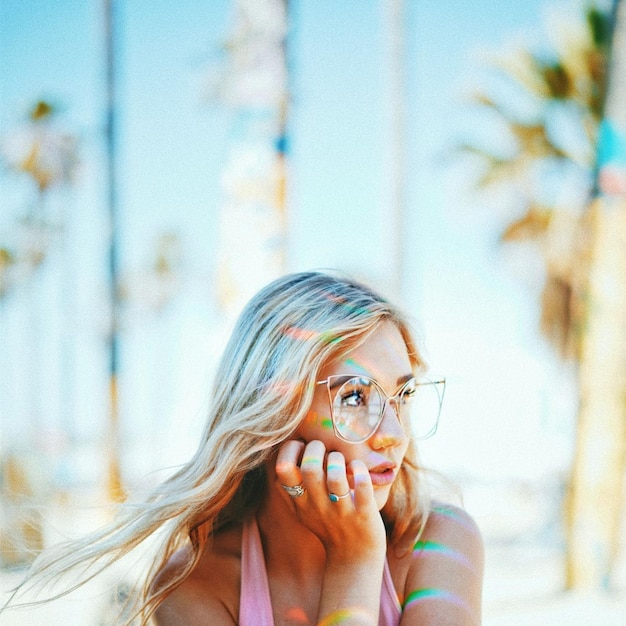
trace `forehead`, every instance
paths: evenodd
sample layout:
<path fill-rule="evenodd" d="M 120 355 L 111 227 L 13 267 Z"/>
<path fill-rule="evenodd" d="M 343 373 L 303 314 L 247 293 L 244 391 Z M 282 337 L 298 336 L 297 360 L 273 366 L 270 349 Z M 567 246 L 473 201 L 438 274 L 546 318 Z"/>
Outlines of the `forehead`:
<path fill-rule="evenodd" d="M 327 364 L 322 370 L 323 376 L 348 374 L 362 374 L 375 379 L 384 386 L 395 388 L 398 379 L 412 373 L 412 367 L 406 344 L 398 327 L 393 322 L 385 322 L 374 331 L 365 341 Z"/>

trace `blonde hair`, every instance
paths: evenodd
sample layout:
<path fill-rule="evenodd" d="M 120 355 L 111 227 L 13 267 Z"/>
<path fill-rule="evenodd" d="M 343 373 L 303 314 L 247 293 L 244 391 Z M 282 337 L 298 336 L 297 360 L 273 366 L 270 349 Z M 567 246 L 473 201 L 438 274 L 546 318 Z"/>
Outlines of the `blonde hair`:
<path fill-rule="evenodd" d="M 348 278 L 317 272 L 289 274 L 272 282 L 251 299 L 239 317 L 217 369 L 206 427 L 193 459 L 153 491 L 145 501 L 122 509 L 114 523 L 82 540 L 43 553 L 35 563 L 27 580 L 50 581 L 79 567 L 96 566 L 83 583 L 144 542 L 156 532 L 166 527 L 164 540 L 146 576 L 142 592 L 135 600 L 131 616 L 139 616 L 145 625 L 161 601 L 193 571 L 214 532 L 233 521 L 241 521 L 257 508 L 265 489 L 265 466 L 281 443 L 295 431 L 311 405 L 316 377 L 323 364 L 362 343 L 386 320 L 395 324 L 403 336 L 414 371 L 424 368 L 407 323 L 399 311 L 371 289 Z M 424 494 L 415 447 L 411 444 L 382 514 L 391 544 L 397 547 L 413 541 L 425 523 L 429 504 Z M 192 558 L 161 586 L 152 583 L 176 550 L 184 546 L 191 549 Z"/>

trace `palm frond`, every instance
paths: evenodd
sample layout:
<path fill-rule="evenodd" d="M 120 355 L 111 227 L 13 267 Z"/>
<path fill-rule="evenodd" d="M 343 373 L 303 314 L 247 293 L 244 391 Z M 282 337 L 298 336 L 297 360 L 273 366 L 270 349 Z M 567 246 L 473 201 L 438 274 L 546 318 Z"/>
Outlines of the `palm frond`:
<path fill-rule="evenodd" d="M 525 124 L 513 120 L 509 122 L 509 129 L 517 141 L 519 153 L 523 154 L 527 158 L 543 158 L 547 157 L 564 158 L 568 158 L 568 154 L 561 148 L 554 143 L 548 132 L 547 126 L 543 123 Z"/>
<path fill-rule="evenodd" d="M 524 49 L 520 49 L 501 57 L 494 59 L 491 67 L 506 80 L 520 87 L 531 96 L 539 100 L 543 100 L 549 96 L 549 91 L 541 71 L 540 70 L 540 64 L 534 53 Z"/>
<path fill-rule="evenodd" d="M 575 352 L 573 324 L 573 310 L 572 306 L 573 294 L 572 283 L 559 276 L 548 275 L 543 287 L 541 297 L 541 309 L 540 328 L 543 334 L 563 359 L 571 358 Z"/>
<path fill-rule="evenodd" d="M 518 178 L 525 167 L 523 163 L 517 158 L 509 159 L 502 158 L 491 155 L 482 173 L 478 178 L 475 185 L 479 189 L 486 189 L 498 185 L 505 185 Z"/>
<path fill-rule="evenodd" d="M 611 26 L 609 13 L 592 5 L 591 1 L 579 17 L 579 21 L 568 21 L 569 15 L 555 15 L 556 20 L 547 36 L 552 49 L 534 50 L 528 47 L 510 51 L 491 61 L 489 68 L 497 81 L 475 90 L 470 99 L 472 105 L 492 116 L 506 133 L 492 133 L 486 147 L 482 138 L 474 144 L 466 142 L 457 147 L 457 152 L 479 159 L 484 167 L 474 179 L 475 189 L 482 190 L 494 185 L 508 185 L 517 192 L 509 209 L 516 212 L 499 237 L 502 242 L 536 241 L 540 243 L 546 269 L 546 278 L 541 297 L 541 330 L 562 357 L 577 357 L 576 344 L 581 316 L 575 312 L 580 296 L 576 281 L 586 264 L 583 247 L 574 244 L 584 230 L 578 215 L 571 205 L 584 204 L 565 194 L 554 194 L 555 172 L 579 173 L 582 194 L 592 177 L 600 121 L 602 117 L 607 84 L 607 63 Z M 526 208 L 522 216 L 517 213 L 520 202 Z"/>
<path fill-rule="evenodd" d="M 596 6 L 592 5 L 586 10 L 586 18 L 587 22 L 594 46 L 597 50 L 606 55 L 609 50 L 611 39 L 612 27 L 611 22 L 612 18 L 610 12 L 599 10 Z"/>
<path fill-rule="evenodd" d="M 548 228 L 553 211 L 551 208 L 536 204 L 530 204 L 525 214 L 520 218 L 510 223 L 501 234 L 501 241 L 506 242 L 526 240 L 532 240 L 544 235 Z"/>

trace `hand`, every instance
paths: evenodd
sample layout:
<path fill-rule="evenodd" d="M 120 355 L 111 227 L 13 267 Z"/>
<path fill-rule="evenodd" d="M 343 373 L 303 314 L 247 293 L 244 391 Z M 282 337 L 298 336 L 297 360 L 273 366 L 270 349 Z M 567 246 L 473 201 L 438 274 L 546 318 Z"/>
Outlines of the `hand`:
<path fill-rule="evenodd" d="M 366 465 L 361 460 L 352 460 L 347 468 L 344 455 L 336 450 L 327 453 L 323 442 L 315 440 L 306 444 L 302 441 L 290 440 L 281 445 L 276 462 L 277 487 L 292 505 L 299 522 L 316 535 L 325 547 L 328 557 L 355 561 L 383 559 L 386 549 L 386 539 L 385 528 L 374 497 L 374 491 Z M 301 497 L 291 498 L 280 485 L 298 485 L 302 483 L 306 491 Z M 330 502 L 329 492 L 341 496 L 349 492 L 350 497 L 341 498 L 338 502 Z M 350 473 L 352 480 L 352 490 L 348 477 Z"/>

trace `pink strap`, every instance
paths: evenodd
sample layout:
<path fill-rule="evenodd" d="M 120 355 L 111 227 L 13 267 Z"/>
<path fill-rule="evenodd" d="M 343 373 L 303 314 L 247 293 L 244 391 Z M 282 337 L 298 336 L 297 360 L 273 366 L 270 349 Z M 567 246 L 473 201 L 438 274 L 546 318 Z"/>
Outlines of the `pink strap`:
<path fill-rule="evenodd" d="M 402 608 L 395 589 L 387 560 L 385 558 L 383 577 L 383 584 L 381 592 L 381 597 L 379 617 L 379 626 L 396 626 L 399 624 L 402 612 Z"/>
<path fill-rule="evenodd" d="M 240 605 L 239 626 L 274 626 L 269 587 L 259 530 L 255 518 L 244 521 L 242 540 Z"/>
<path fill-rule="evenodd" d="M 239 626 L 274 626 L 273 616 L 269 586 L 260 536 L 255 517 L 244 522 L 242 538 L 241 578 Z M 379 618 L 379 626 L 398 626 L 402 610 L 392 579 L 387 560 L 385 558 Z"/>

